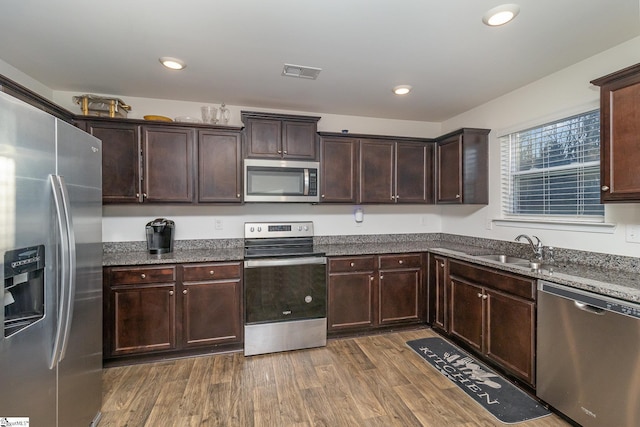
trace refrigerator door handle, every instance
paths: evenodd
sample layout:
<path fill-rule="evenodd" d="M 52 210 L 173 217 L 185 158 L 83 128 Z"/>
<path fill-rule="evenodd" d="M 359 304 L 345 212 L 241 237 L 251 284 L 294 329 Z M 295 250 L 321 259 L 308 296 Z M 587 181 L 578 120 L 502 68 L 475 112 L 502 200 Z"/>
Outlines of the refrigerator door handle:
<path fill-rule="evenodd" d="M 50 362 L 50 369 L 54 368 L 64 357 L 66 351 L 73 313 L 73 306 L 76 280 L 75 269 L 75 237 L 72 226 L 69 205 L 69 197 L 63 176 L 51 175 L 50 180 L 52 185 L 53 197 L 56 213 L 58 232 L 60 239 L 60 252 L 59 279 L 58 288 L 60 292 L 59 299 L 58 318 L 52 356 Z"/>

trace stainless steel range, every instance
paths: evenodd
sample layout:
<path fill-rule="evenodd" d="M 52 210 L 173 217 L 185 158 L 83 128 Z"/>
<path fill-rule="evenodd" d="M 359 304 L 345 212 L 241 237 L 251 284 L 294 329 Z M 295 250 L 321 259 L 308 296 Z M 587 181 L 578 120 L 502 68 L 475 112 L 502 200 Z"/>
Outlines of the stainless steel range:
<path fill-rule="evenodd" d="M 326 258 L 323 253 L 314 252 L 313 243 L 313 222 L 281 222 L 259 223 L 245 223 L 244 299 L 245 303 L 245 339 L 244 356 L 315 347 L 326 346 L 327 327 L 326 312 L 327 289 L 326 282 Z"/>

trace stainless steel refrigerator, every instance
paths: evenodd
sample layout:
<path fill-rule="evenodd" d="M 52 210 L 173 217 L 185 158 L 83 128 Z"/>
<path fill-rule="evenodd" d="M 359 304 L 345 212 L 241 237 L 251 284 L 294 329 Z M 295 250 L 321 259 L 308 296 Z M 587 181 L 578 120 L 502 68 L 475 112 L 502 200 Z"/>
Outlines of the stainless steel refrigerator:
<path fill-rule="evenodd" d="M 71 125 L 3 93 L 0 93 L 0 256 L 5 262 L 0 271 L 4 285 L 0 295 L 4 308 L 0 320 L 4 328 L 0 340 L 0 418 L 28 418 L 30 427 L 71 427 L 98 424 L 101 409 L 102 358 L 101 142 Z"/>

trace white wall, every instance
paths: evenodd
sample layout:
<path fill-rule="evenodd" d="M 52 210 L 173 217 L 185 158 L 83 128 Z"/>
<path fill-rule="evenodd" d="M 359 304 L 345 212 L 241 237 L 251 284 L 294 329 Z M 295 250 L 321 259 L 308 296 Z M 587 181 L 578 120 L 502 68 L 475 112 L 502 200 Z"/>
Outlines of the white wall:
<path fill-rule="evenodd" d="M 640 257 L 640 244 L 625 242 L 626 225 L 640 225 L 640 204 L 606 204 L 605 209 L 605 222 L 614 224 L 615 228 L 608 233 L 600 229 L 573 231 L 564 227 L 541 226 L 544 228 L 520 227 L 487 226 L 487 220 L 500 217 L 500 157 L 498 136 L 507 132 L 522 129 L 599 106 L 599 88 L 589 84 L 591 80 L 637 63 L 640 41 L 639 37 L 571 66 L 453 118 L 443 123 L 443 132 L 463 127 L 491 128 L 490 145 L 489 205 L 483 208 L 446 206 L 442 210 L 442 231 L 445 232 L 506 240 L 510 240 L 520 233 L 534 234 L 540 237 L 545 245 Z"/>

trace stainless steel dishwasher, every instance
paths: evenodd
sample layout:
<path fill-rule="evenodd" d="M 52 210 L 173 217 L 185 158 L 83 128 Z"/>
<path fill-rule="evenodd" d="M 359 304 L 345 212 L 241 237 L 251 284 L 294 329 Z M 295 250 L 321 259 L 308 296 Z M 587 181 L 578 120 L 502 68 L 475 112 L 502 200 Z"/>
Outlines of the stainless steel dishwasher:
<path fill-rule="evenodd" d="M 635 427 L 640 426 L 640 304 L 633 303 L 545 281 L 538 282 L 537 361 L 537 396 L 585 427 L 598 426 Z"/>

